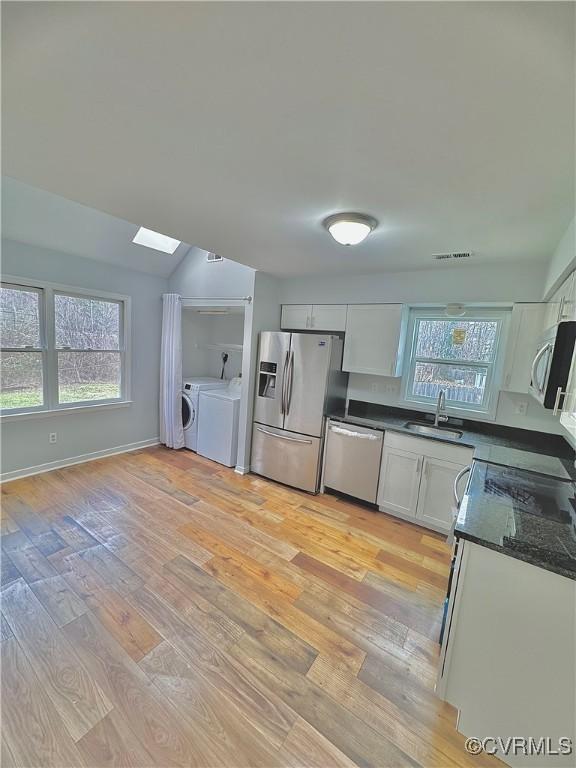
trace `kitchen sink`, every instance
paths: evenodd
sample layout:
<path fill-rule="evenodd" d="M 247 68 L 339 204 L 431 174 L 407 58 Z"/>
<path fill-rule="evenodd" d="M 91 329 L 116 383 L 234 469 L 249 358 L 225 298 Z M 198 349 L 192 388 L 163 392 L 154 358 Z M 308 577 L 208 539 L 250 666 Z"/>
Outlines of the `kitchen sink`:
<path fill-rule="evenodd" d="M 439 426 L 437 427 L 432 425 L 415 422 L 408 422 L 403 426 L 407 429 L 414 432 L 425 435 L 444 437 L 452 439 L 460 439 L 463 434 L 461 431 Z"/>

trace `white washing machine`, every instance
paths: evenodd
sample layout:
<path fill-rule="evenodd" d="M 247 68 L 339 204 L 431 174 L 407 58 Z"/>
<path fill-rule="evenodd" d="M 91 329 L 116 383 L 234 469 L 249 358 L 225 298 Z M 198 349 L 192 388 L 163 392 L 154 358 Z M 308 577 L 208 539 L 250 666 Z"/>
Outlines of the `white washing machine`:
<path fill-rule="evenodd" d="M 193 451 L 197 450 L 199 396 L 201 391 L 216 389 L 223 389 L 228 387 L 229 381 L 211 377 L 198 377 L 184 379 L 182 393 L 182 418 L 184 431 L 185 447 Z"/>
<path fill-rule="evenodd" d="M 199 454 L 229 467 L 236 466 L 237 457 L 239 414 L 241 391 L 241 378 L 231 379 L 229 386 L 225 389 L 200 392 L 200 398 L 197 450 Z"/>

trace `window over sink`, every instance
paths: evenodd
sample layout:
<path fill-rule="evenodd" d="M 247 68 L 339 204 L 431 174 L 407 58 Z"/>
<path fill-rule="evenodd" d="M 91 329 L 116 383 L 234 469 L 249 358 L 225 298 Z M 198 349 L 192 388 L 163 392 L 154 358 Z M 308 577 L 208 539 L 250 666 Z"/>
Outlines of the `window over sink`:
<path fill-rule="evenodd" d="M 504 329 L 509 312 L 501 310 L 468 309 L 464 317 L 447 317 L 442 308 L 413 310 L 410 318 L 404 382 L 404 400 L 410 403 L 435 404 L 441 391 L 445 392 L 447 411 L 469 412 L 491 416 L 495 412 L 503 346 L 502 341 Z"/>

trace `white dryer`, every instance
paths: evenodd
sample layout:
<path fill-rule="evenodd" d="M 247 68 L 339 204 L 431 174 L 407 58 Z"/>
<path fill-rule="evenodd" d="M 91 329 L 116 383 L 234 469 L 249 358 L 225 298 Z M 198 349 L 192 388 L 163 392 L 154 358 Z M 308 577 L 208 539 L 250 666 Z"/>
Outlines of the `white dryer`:
<path fill-rule="evenodd" d="M 197 377 L 184 379 L 182 393 L 182 418 L 184 431 L 185 447 L 193 451 L 197 451 L 198 427 L 199 397 L 201 391 L 215 389 L 223 389 L 228 387 L 228 381 L 212 377 Z"/>
<path fill-rule="evenodd" d="M 199 454 L 229 467 L 237 465 L 237 455 L 240 401 L 241 395 L 241 378 L 231 379 L 229 387 L 215 391 L 204 391 L 200 393 L 200 401 L 197 450 Z"/>

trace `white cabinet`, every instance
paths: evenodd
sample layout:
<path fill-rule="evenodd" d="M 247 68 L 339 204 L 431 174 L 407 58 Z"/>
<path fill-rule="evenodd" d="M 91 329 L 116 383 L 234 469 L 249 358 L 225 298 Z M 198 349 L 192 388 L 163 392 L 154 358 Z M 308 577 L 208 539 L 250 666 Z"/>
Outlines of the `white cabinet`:
<path fill-rule="evenodd" d="M 309 329 L 312 315 L 312 305 L 282 305 L 281 320 L 281 328 L 291 330 Z"/>
<path fill-rule="evenodd" d="M 378 503 L 380 507 L 384 507 L 388 510 L 398 513 L 403 516 L 415 517 L 417 508 L 422 464 L 423 458 L 419 455 L 400 449 L 390 448 L 385 448 L 383 452 L 379 485 Z"/>
<path fill-rule="evenodd" d="M 346 305 L 327 304 L 325 305 L 282 305 L 281 322 L 281 328 L 288 330 L 308 330 L 342 332 L 346 329 Z"/>
<path fill-rule="evenodd" d="M 537 741 L 542 734 L 557 748 L 560 737 L 576 740 L 576 710 L 574 689 L 576 633 L 576 581 L 466 540 L 459 540 L 456 563 L 452 580 L 445 634 L 442 645 L 436 694 L 458 708 L 458 731 L 466 737 L 482 739 L 489 737 L 532 736 Z M 574 754 L 554 754 L 526 757 L 521 751 L 504 754 L 501 749 L 496 755 L 513 767 L 574 767 Z"/>
<path fill-rule="evenodd" d="M 519 393 L 528 393 L 531 375 L 531 367 L 537 348 L 538 341 L 545 327 L 545 317 L 548 311 L 548 305 L 544 303 L 517 303 L 513 308 L 507 345 L 503 379 L 500 390 Z"/>
<path fill-rule="evenodd" d="M 343 371 L 393 377 L 401 375 L 402 355 L 406 330 L 407 313 L 403 304 L 372 304 L 368 305 L 348 305 L 343 358 Z"/>
<path fill-rule="evenodd" d="M 449 530 L 453 520 L 453 495 L 454 483 L 458 474 L 462 470 L 462 465 L 431 457 L 424 457 L 422 471 L 416 516 L 422 525 Z M 462 478 L 464 485 L 467 478 Z M 461 497 L 461 490 L 458 495 Z"/>
<path fill-rule="evenodd" d="M 311 329 L 322 331 L 345 331 L 346 327 L 346 319 L 347 309 L 346 305 L 313 305 L 312 309 L 311 324 Z"/>
<path fill-rule="evenodd" d="M 576 275 L 573 271 L 551 297 L 548 302 L 545 318 L 545 328 L 551 327 L 557 323 L 566 320 L 576 320 Z"/>
<path fill-rule="evenodd" d="M 454 498 L 454 483 L 459 472 L 471 463 L 473 454 L 472 448 L 387 431 L 385 435 L 378 494 L 378 504 L 381 511 L 393 514 L 441 532 L 450 530 L 453 520 Z M 458 495 L 462 497 L 467 480 L 465 475 L 458 489 Z"/>

